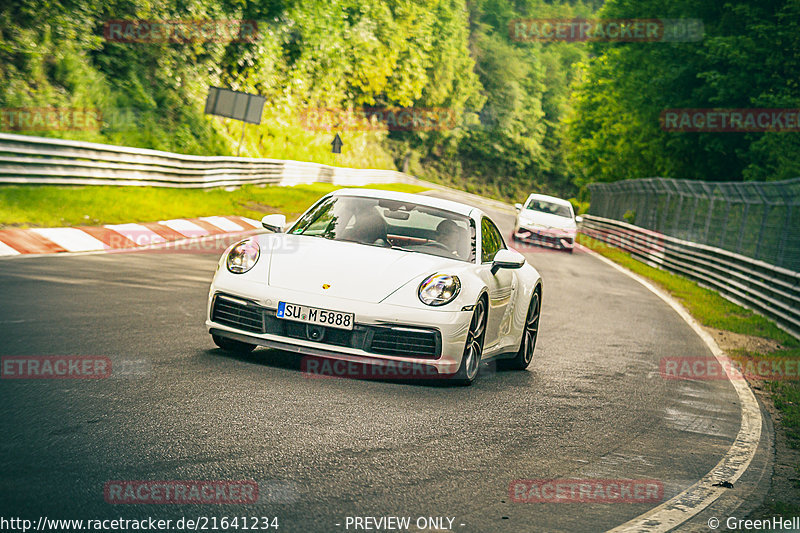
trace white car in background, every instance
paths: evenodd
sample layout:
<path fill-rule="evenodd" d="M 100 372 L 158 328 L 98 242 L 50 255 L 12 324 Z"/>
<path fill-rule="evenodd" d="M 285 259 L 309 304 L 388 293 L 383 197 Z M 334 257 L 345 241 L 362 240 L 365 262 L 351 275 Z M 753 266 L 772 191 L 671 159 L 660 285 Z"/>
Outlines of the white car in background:
<path fill-rule="evenodd" d="M 555 197 L 539 194 L 531 194 L 525 203 L 515 205 L 518 212 L 514 226 L 513 239 L 516 240 L 565 250 L 572 253 L 577 232 L 577 222 L 581 218 L 575 216 L 572 205 L 569 201 Z"/>
<path fill-rule="evenodd" d="M 322 197 L 283 234 L 284 215 L 267 215 L 261 223 L 274 232 L 257 235 L 228 248 L 221 258 L 209 292 L 206 326 L 217 346 L 227 351 L 249 352 L 259 345 L 319 357 L 373 365 L 424 365 L 437 378 L 450 378 L 467 385 L 477 377 L 480 364 L 493 358 L 513 369 L 525 369 L 531 362 L 537 338 L 542 291 L 542 278 L 520 253 L 507 248 L 496 225 L 478 208 L 446 200 L 404 193 L 361 189 L 336 191 Z"/>

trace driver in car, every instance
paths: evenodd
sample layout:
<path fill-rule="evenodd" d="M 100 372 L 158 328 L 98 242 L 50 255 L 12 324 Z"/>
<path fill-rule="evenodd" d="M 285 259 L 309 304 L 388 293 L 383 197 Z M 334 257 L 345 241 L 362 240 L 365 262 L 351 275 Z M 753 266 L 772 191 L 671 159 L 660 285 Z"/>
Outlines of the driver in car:
<path fill-rule="evenodd" d="M 447 248 L 454 257 L 461 257 L 460 250 L 462 242 L 461 236 L 462 231 L 454 221 L 450 220 L 444 220 L 439 223 L 436 229 L 436 236 L 435 240 L 447 247 Z"/>
<path fill-rule="evenodd" d="M 360 203 L 349 212 L 344 214 L 343 220 L 347 220 L 354 216 L 355 221 L 352 227 L 345 229 L 340 237 L 341 240 L 348 240 L 370 245 L 389 246 L 386 223 L 376 210 L 374 205 L 364 205 Z"/>

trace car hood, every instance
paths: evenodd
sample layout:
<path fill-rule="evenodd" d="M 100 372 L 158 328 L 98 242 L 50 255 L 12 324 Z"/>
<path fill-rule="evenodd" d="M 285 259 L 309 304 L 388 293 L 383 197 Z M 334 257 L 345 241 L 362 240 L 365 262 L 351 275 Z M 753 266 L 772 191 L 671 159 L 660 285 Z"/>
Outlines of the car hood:
<path fill-rule="evenodd" d="M 415 278 L 449 269 L 454 270 L 465 263 L 435 256 L 307 236 L 283 234 L 272 240 L 268 284 L 273 287 L 372 303 L 378 303 Z M 330 285 L 326 290 L 323 285 Z"/>
<path fill-rule="evenodd" d="M 520 213 L 520 218 L 541 225 L 553 228 L 564 229 L 575 229 L 576 227 L 575 221 L 572 218 L 564 217 L 552 214 L 529 210 L 526 210 Z"/>

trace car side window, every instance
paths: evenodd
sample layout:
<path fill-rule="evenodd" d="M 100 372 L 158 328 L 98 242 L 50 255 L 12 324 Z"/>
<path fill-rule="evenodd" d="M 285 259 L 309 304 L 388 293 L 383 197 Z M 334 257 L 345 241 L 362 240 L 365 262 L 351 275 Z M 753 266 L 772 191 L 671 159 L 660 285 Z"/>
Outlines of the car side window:
<path fill-rule="evenodd" d="M 330 225 L 334 217 L 333 207 L 334 205 L 334 198 L 329 198 L 321 203 L 312 211 L 303 218 L 292 231 L 293 234 L 319 235 L 325 232 Z"/>
<path fill-rule="evenodd" d="M 488 263 L 492 262 L 497 252 L 502 249 L 506 248 L 500 231 L 490 219 L 483 217 L 481 224 L 482 243 L 481 250 L 481 257 L 482 263 Z"/>

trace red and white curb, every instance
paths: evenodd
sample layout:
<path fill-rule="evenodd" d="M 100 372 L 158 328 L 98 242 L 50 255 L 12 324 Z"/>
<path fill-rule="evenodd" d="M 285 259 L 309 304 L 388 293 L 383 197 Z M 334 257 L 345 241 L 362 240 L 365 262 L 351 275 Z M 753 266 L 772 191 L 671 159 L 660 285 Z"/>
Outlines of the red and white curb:
<path fill-rule="evenodd" d="M 98 226 L 23 229 L 13 228 L 0 230 L 0 257 L 18 256 L 22 255 L 131 250 L 174 242 L 194 242 L 198 240 L 252 232 L 262 227 L 259 221 L 239 216 L 212 216 L 187 219 L 176 219 L 157 222 L 117 224 Z"/>

